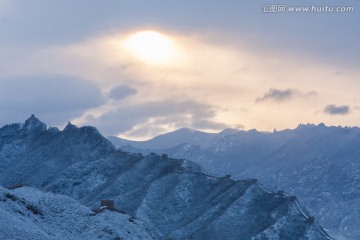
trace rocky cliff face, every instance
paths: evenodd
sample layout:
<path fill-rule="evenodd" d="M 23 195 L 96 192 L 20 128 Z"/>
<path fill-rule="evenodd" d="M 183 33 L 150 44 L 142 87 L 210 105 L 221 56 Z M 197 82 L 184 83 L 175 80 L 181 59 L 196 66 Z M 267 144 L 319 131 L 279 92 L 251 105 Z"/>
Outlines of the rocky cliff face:
<path fill-rule="evenodd" d="M 18 124 L 8 125 L 0 129 L 0 184 L 6 186 L 18 184 L 26 184 L 45 190 L 66 195 L 76 199 L 82 204 L 92 207 L 97 207 L 101 199 L 113 199 L 118 209 L 145 222 L 153 234 L 161 239 L 296 239 L 325 239 L 329 238 L 304 209 L 300 208 L 295 198 L 284 194 L 264 191 L 255 180 L 235 180 L 228 177 L 219 178 L 203 173 L 199 166 L 189 161 L 172 159 L 154 154 L 144 156 L 140 154 L 130 154 L 118 150 L 93 127 L 78 128 L 70 124 L 62 131 L 52 128 L 47 129 L 38 119 L 33 116 L 24 125 Z"/>

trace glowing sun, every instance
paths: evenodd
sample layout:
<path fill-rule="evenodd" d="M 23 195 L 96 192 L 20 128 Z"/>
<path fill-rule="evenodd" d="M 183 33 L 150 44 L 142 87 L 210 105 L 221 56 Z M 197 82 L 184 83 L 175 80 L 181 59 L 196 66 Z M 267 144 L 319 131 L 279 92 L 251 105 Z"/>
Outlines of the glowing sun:
<path fill-rule="evenodd" d="M 143 31 L 130 35 L 123 43 L 123 47 L 128 51 L 134 56 L 140 60 L 148 64 L 155 65 L 168 65 L 173 63 L 179 56 L 179 51 L 173 39 L 165 35 L 158 32 L 152 31 Z"/>

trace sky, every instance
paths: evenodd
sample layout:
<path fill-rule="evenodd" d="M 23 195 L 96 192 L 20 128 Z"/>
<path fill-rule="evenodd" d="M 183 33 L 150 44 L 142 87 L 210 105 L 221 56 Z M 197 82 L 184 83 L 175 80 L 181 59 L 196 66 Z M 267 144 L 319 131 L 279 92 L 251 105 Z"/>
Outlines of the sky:
<path fill-rule="evenodd" d="M 0 0 L 0 125 L 16 122 L 22 122 L 33 113 L 48 125 L 62 128 L 70 121 L 78 126 L 91 125 L 97 127 L 105 136 L 114 135 L 128 139 L 141 140 L 183 127 L 213 132 L 227 128 L 267 130 L 293 128 L 302 123 L 350 126 L 360 126 L 360 3 L 356 1 L 309 0 L 279 1 L 191 0 L 109 0 L 105 1 L 85 0 L 72 1 L 38 0 Z M 293 7 L 310 8 L 312 12 L 294 11 Z"/>

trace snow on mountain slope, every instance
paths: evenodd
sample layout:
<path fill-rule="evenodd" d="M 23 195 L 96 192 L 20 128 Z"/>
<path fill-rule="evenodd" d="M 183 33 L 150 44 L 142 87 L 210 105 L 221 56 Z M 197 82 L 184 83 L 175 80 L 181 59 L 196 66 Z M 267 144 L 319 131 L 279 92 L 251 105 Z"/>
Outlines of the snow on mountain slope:
<path fill-rule="evenodd" d="M 73 197 L 83 204 L 92 208 L 97 207 L 101 199 L 113 199 L 118 209 L 142 220 L 162 239 L 192 239 L 196 240 L 207 239 L 211 240 L 226 239 L 329 239 L 309 216 L 308 212 L 299 210 L 297 201 L 283 194 L 267 193 L 259 187 L 255 180 L 234 180 L 229 177 L 218 178 L 203 173 L 198 165 L 185 160 L 177 160 L 153 154 L 144 157 L 140 154 L 131 154 L 115 150 L 112 144 L 91 127 L 78 128 L 70 124 L 62 131 L 54 129 L 34 128 L 30 131 L 24 130 L 24 126 L 14 124 L 0 129 L 0 184 L 7 186 L 18 184 L 27 184 L 39 188 Z M 40 122 L 36 117 L 31 117 L 27 122 Z M 31 199 L 30 194 L 23 197 Z"/>
<path fill-rule="evenodd" d="M 160 153 L 166 153 L 172 157 L 189 159 L 198 163 L 207 171 L 217 175 L 231 174 L 238 178 L 255 177 L 272 189 L 284 190 L 292 194 L 296 194 L 307 209 L 311 211 L 321 223 L 340 239 L 360 239 L 360 213 L 356 210 L 360 204 L 360 147 L 360 128 L 327 127 L 323 124 L 315 125 L 306 123 L 293 130 L 275 131 L 271 133 L 263 133 L 253 130 L 240 132 L 225 136 L 217 141 L 213 141 L 209 147 L 202 147 L 185 143 L 166 149 L 155 149 L 145 150 Z M 125 149 L 132 151 L 131 146 Z"/>
<path fill-rule="evenodd" d="M 8 190 L 0 187 L 0 239 L 13 240 L 22 240 L 26 239 L 41 240 L 80 240 L 84 239 L 91 240 L 107 239 L 118 240 L 122 239 L 135 240 L 158 239 L 150 231 L 146 225 L 139 220 L 128 215 L 106 210 L 100 213 L 96 214 L 87 207 L 80 204 L 75 200 L 65 196 L 46 193 L 31 187 L 23 187 L 13 190 Z"/>
<path fill-rule="evenodd" d="M 170 148 L 162 147 L 158 144 L 154 147 L 150 147 L 153 140 L 142 142 L 135 142 L 137 143 L 116 140 L 115 137 L 109 138 L 117 147 L 130 152 L 139 152 L 146 154 L 153 152 L 161 154 L 166 153 L 175 158 L 179 158 L 190 159 L 200 164 L 206 171 L 215 173 L 220 175 L 233 174 L 238 174 L 238 169 L 244 169 L 249 165 L 254 165 L 261 162 L 272 153 L 296 135 L 289 130 L 271 133 L 267 133 L 259 132 L 255 130 L 245 131 L 237 131 L 225 130 L 217 134 L 213 134 L 205 141 L 200 141 L 196 143 L 192 141 L 175 142 L 177 143 L 172 145 L 170 140 L 166 145 Z M 186 137 L 184 135 L 182 139 L 187 139 L 194 135 L 194 133 Z M 175 132 L 171 132 L 168 137 L 172 136 Z M 166 134 L 161 136 L 165 139 Z"/>
<path fill-rule="evenodd" d="M 215 141 L 219 138 L 236 133 L 239 130 L 233 129 L 226 129 L 218 133 L 208 133 L 194 130 L 187 128 L 182 128 L 175 131 L 160 135 L 153 138 L 147 141 L 132 141 L 119 138 L 113 136 L 109 136 L 108 139 L 117 147 L 131 146 L 135 148 L 142 149 L 159 149 L 170 148 L 177 145 L 185 143 L 201 146 L 203 148 L 209 146 L 211 142 Z"/>

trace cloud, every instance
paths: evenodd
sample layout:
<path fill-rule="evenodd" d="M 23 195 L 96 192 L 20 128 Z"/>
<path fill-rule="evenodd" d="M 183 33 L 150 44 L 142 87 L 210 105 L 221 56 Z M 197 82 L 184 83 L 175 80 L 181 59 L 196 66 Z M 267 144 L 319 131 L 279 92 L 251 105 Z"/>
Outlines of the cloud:
<path fill-rule="evenodd" d="M 324 114 L 313 117 L 314 109 L 322 109 L 329 103 L 358 101 L 358 81 L 359 45 L 356 41 L 358 34 L 349 23 L 354 15 L 348 14 L 340 19 L 329 16 L 309 16 L 308 22 L 300 21 L 304 17 L 269 18 L 260 12 L 261 4 L 254 2 L 244 8 L 239 1 L 229 1 L 229 5 L 218 1 L 169 1 L 149 0 L 140 2 L 111 0 L 105 4 L 99 1 L 55 1 L 43 5 L 42 0 L 22 1 L 1 0 L 0 7 L 6 14 L 0 16 L 0 76 L 11 76 L 15 74 L 52 73 L 64 74 L 94 81 L 108 94 L 104 97 L 115 99 L 101 106 L 100 92 L 96 91 L 100 100 L 100 106 L 95 109 L 87 110 L 99 102 L 76 110 L 72 108 L 80 102 L 69 105 L 68 114 L 61 110 L 46 112 L 42 103 L 32 104 L 42 106 L 42 111 L 27 105 L 25 93 L 18 94 L 18 98 L 25 97 L 25 110 L 18 111 L 21 107 L 1 107 L 1 121 L 5 117 L 12 122 L 17 119 L 22 120 L 33 112 L 49 124 L 68 120 L 72 117 L 82 115 L 75 124 L 91 124 L 106 129 L 108 133 L 122 132 L 151 134 L 171 127 L 196 126 L 219 129 L 225 122 L 232 126 L 242 122 L 247 128 L 268 130 L 293 127 L 299 122 L 331 120 L 333 124 L 357 124 L 360 111 L 354 111 L 345 118 L 336 118 Z M 171 66 L 155 67 L 143 63 L 123 49 L 121 42 L 130 34 L 145 30 L 154 30 L 171 37 L 183 52 L 185 60 Z M 204 106 L 197 115 L 191 109 L 180 106 L 185 94 L 187 99 L 199 100 Z M 172 98 L 172 107 L 179 107 L 179 112 L 161 113 L 154 106 Z M 328 26 L 341 26 L 342 35 L 330 28 L 314 42 L 314 33 L 324 26 L 325 21 Z M 120 84 L 135 87 L 138 93 L 133 95 L 115 89 Z M 313 89 L 321 92 L 321 99 L 309 102 L 307 97 L 312 94 L 302 89 Z M 275 102 L 286 103 L 280 108 L 268 108 Z M 1 7 L 4 1 L 10 3 L 12 11 Z M 9 96 L 2 102 L 9 106 L 13 104 Z M 148 113 L 144 106 L 156 109 L 155 113 Z M 90 90 L 78 87 L 78 95 Z M 344 71 L 347 75 L 333 75 L 335 71 Z M 85 115 L 93 114 L 93 119 L 86 122 Z M 294 34 L 299 29 L 305 30 L 301 36 Z M 131 115 L 134 122 L 128 121 L 127 110 Z M 212 111 L 213 116 L 202 117 Z M 69 99 L 65 92 L 63 102 Z M 270 26 L 281 25 L 275 30 Z M 260 104 L 253 104 L 257 97 Z M 149 132 L 143 127 L 149 124 Z M 351 37 L 340 39 L 345 35 Z M 146 100 L 153 104 L 145 104 Z M 10 119 L 10 114 L 16 116 Z M 272 87 L 273 92 L 267 91 Z"/>
<path fill-rule="evenodd" d="M 331 115 L 346 115 L 350 113 L 350 107 L 347 105 L 335 106 L 337 105 L 332 104 L 325 106 L 324 112 Z"/>
<path fill-rule="evenodd" d="M 46 122 L 50 125 L 57 125 L 62 124 L 76 117 L 80 116 L 87 110 L 99 106 L 105 102 L 103 97 L 100 91 L 95 84 L 89 81 L 71 76 L 53 75 L 32 75 L 34 76 L 5 78 L 0 79 L 0 110 L 2 118 L 0 124 L 7 124 L 16 121 L 22 122 L 32 113 L 36 114 L 40 119 Z"/>
<path fill-rule="evenodd" d="M 54 43 L 78 41 L 99 34 L 105 34 L 120 29 L 124 30 L 148 27 L 154 27 L 170 29 L 185 30 L 192 32 L 199 32 L 199 30 L 208 29 L 222 32 L 224 36 L 234 32 L 242 33 L 239 38 L 252 42 L 258 41 L 263 45 L 281 49 L 296 49 L 301 52 L 306 51 L 315 55 L 341 57 L 349 62 L 354 61 L 358 62 L 359 48 L 356 40 L 359 34 L 351 28 L 352 17 L 346 17 L 339 19 L 330 15 L 324 16 L 310 16 L 305 22 L 303 18 L 293 18 L 293 16 L 284 16 L 280 19 L 274 18 L 267 18 L 264 22 L 264 15 L 259 11 L 262 6 L 260 2 L 249 2 L 245 8 L 237 1 L 232 1 L 225 4 L 220 1 L 196 1 L 186 0 L 181 2 L 152 0 L 140 1 L 128 1 L 108 0 L 106 5 L 100 1 L 91 0 L 71 1 L 55 1 L 45 4 L 41 1 L 18 1 L 0 0 L 0 9 L 4 2 L 11 2 L 16 11 L 10 21 L 0 27 L 1 42 L 27 44 L 36 43 L 42 45 Z M 323 29 L 325 21 L 328 25 L 340 30 L 349 37 L 342 38 L 343 34 L 338 34 L 330 28 Z M 326 44 L 322 41 L 313 41 L 314 33 L 322 29 L 321 39 L 326 39 Z M 303 34 L 297 35 L 298 28 L 302 30 Z M 274 25 L 282 26 L 273 30 Z M 306 4 L 313 4 L 308 0 Z M 309 22 L 313 24 L 309 29 Z M 278 38 L 271 36 L 283 36 Z"/>
<path fill-rule="evenodd" d="M 109 97 L 116 100 L 121 100 L 137 93 L 137 90 L 128 86 L 124 85 L 119 85 L 111 90 L 109 94 Z"/>
<path fill-rule="evenodd" d="M 311 91 L 307 93 L 302 93 L 301 91 L 294 89 L 290 89 L 282 90 L 270 88 L 269 91 L 264 94 L 263 97 L 258 98 L 256 99 L 256 103 L 262 102 L 270 100 L 278 102 L 282 102 L 290 100 L 294 97 L 298 96 L 303 97 L 310 97 L 315 96 L 318 94 L 314 91 Z"/>
<path fill-rule="evenodd" d="M 155 101 L 136 104 L 125 104 L 119 107 L 113 112 L 106 113 L 96 119 L 92 115 L 88 116 L 88 122 L 97 126 L 105 134 L 118 134 L 128 132 L 130 133 L 127 135 L 132 135 L 132 130 L 138 136 L 152 132 L 157 132 L 161 129 L 172 127 L 171 128 L 187 127 L 201 129 L 215 129 L 217 130 L 229 127 L 228 125 L 214 120 L 216 114 L 215 107 L 191 100 L 178 101 L 174 100 L 164 100 L 162 101 Z M 154 125 L 154 130 L 148 127 Z"/>
<path fill-rule="evenodd" d="M 147 124 L 139 126 L 138 126 L 133 129 L 129 132 L 132 138 L 141 138 L 147 139 L 154 136 L 157 136 L 166 132 L 169 132 L 169 130 L 163 127 L 159 126 L 149 125 L 151 124 Z M 144 137 L 145 135 L 145 138 Z"/>

